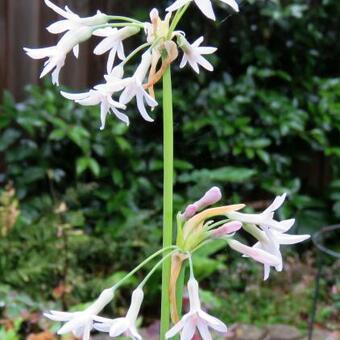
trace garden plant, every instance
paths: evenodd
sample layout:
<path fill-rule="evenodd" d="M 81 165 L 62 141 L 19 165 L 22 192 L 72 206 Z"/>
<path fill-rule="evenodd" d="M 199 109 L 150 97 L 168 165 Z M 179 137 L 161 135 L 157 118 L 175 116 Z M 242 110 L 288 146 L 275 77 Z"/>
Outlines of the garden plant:
<path fill-rule="evenodd" d="M 162 265 L 162 293 L 160 339 L 170 339 L 180 334 L 181 339 L 186 340 L 193 339 L 197 330 L 203 339 L 211 339 L 211 329 L 222 334 L 227 334 L 227 326 L 221 321 L 205 312 L 201 306 L 198 282 L 195 277 L 195 263 L 192 255 L 206 245 L 223 240 L 228 247 L 243 255 L 263 264 L 264 270 L 264 280 L 268 279 L 272 267 L 279 271 L 283 270 L 283 261 L 280 249 L 281 245 L 298 243 L 308 239 L 310 235 L 291 235 L 287 233 L 294 223 L 295 219 L 276 220 L 274 214 L 286 200 L 286 194 L 281 194 L 261 213 L 246 213 L 240 210 L 245 209 L 245 204 L 237 204 L 214 207 L 222 198 L 221 190 L 215 186 L 208 190 L 195 202 L 184 207 L 176 215 L 176 228 L 173 228 L 174 214 L 173 210 L 174 138 L 173 109 L 173 92 L 171 78 L 171 67 L 182 53 L 180 68 L 190 65 L 195 72 L 199 73 L 201 67 L 211 72 L 214 68 L 204 56 L 215 53 L 215 48 L 202 46 L 203 37 L 198 38 L 192 44 L 190 38 L 182 31 L 178 30 L 178 26 L 190 5 L 197 5 L 203 14 L 210 19 L 216 19 L 211 0 L 178 0 L 166 9 L 167 14 L 163 17 L 156 8 L 150 11 L 150 22 L 144 23 L 132 18 L 109 15 L 99 12 L 92 17 L 82 18 L 67 8 L 61 9 L 49 0 L 45 0 L 46 5 L 65 18 L 47 27 L 49 32 L 55 34 L 65 33 L 56 46 L 38 49 L 25 48 L 26 54 L 35 59 L 47 58 L 41 77 L 51 72 L 53 84 L 59 85 L 59 73 L 64 65 L 67 54 L 72 52 L 77 58 L 79 53 L 79 44 L 95 36 L 103 38 L 93 51 L 98 55 L 108 53 L 108 57 L 105 81 L 87 92 L 78 93 L 60 92 L 64 97 L 85 106 L 93 106 L 100 105 L 100 129 L 104 131 L 108 116 L 112 114 L 126 124 L 130 123 L 129 117 L 123 112 L 128 104 L 135 98 L 138 110 L 145 121 L 153 123 L 152 111 L 158 106 L 155 89 L 159 81 L 163 81 L 163 154 L 164 158 L 163 167 L 164 175 L 163 192 L 163 246 L 147 258 L 112 286 L 103 290 L 97 300 L 82 311 L 70 312 L 52 311 L 44 315 L 55 321 L 66 322 L 58 331 L 59 335 L 71 332 L 78 336 L 88 340 L 93 329 L 107 333 L 114 338 L 124 334 L 134 339 L 141 339 L 137 326 L 137 321 L 144 296 L 144 287 L 158 268 Z M 112 300 L 117 290 L 137 272 L 143 269 L 153 260 L 155 264 L 131 294 L 131 304 L 125 317 L 110 319 L 98 315 Z M 140 33 L 144 35 L 146 42 L 139 46 L 126 56 L 123 44 L 125 40 Z M 251 248 L 237 239 L 238 232 L 242 229 L 258 241 Z M 187 314 L 182 312 L 182 296 L 185 284 L 189 295 L 190 308 Z M 139 57 L 139 63 L 135 71 L 129 76 L 125 77 L 128 63 Z M 238 4 L 233 0 L 220 0 L 238 13 Z M 175 243 L 173 237 L 176 233 Z M 170 318 L 173 324 L 171 328 Z"/>

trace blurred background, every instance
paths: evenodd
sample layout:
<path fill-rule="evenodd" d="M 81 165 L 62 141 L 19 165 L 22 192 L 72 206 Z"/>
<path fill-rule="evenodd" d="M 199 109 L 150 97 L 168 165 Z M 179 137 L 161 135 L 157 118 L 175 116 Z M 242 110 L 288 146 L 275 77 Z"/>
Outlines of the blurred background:
<path fill-rule="evenodd" d="M 103 288 L 112 284 L 160 245 L 162 220 L 162 108 L 154 110 L 155 124 L 145 123 L 132 105 L 129 112 L 131 123 L 129 129 L 110 116 L 105 131 L 99 132 L 99 109 L 81 107 L 63 98 L 49 82 L 37 80 L 42 63 L 31 60 L 23 52 L 22 47 L 41 47 L 55 44 L 58 37 L 49 34 L 44 28 L 58 17 L 39 0 L 0 0 L 0 91 L 2 95 L 0 110 L 0 339 L 54 340 L 52 325 L 41 317 L 41 310 L 81 308 L 80 304 L 94 299 Z M 216 1 L 217 23 L 209 21 L 193 6 L 180 26 L 193 41 L 203 34 L 210 45 L 218 47 L 218 52 L 210 59 L 216 68 L 213 73 L 203 72 L 198 76 L 189 69 L 174 67 L 175 143 L 176 157 L 175 212 L 197 198 L 212 185 L 223 188 L 225 203 L 244 202 L 257 211 L 263 209 L 275 195 L 287 192 L 290 200 L 280 212 L 282 218 L 294 216 L 298 219 L 293 232 L 314 234 L 340 221 L 340 123 L 339 22 L 340 8 L 338 0 L 287 0 L 263 1 L 245 0 L 240 3 L 241 11 L 237 16 Z M 262 267 L 223 248 L 207 250 L 196 258 L 197 271 L 204 290 L 203 299 L 207 309 L 227 322 L 230 327 L 229 339 L 305 339 L 311 314 L 315 310 L 314 339 L 337 339 L 340 321 L 340 262 L 333 257 L 318 251 L 313 241 L 285 250 L 285 268 L 283 273 L 274 273 L 268 282 L 262 282 Z M 94 57 L 92 52 L 97 40 L 82 45 L 79 63 L 71 56 L 61 74 L 64 88 L 80 92 L 100 82 L 105 69 L 105 58 Z M 169 1 L 55 0 L 57 5 L 67 5 L 82 16 L 91 15 L 98 9 L 108 13 L 127 15 L 146 21 L 151 7 L 165 8 Z M 159 272 L 148 287 L 142 320 L 147 339 L 155 339 L 159 312 L 160 276 Z M 119 292 L 112 308 L 116 314 L 125 313 L 131 289 L 138 280 L 138 276 Z M 340 250 L 339 233 L 332 231 L 324 244 L 335 253 Z"/>

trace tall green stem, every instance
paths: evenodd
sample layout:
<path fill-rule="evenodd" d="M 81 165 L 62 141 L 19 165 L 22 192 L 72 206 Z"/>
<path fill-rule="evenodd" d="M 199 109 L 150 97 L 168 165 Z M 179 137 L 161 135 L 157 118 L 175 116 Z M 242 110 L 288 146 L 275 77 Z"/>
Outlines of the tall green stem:
<path fill-rule="evenodd" d="M 163 151 L 164 169 L 163 202 L 163 247 L 168 247 L 172 245 L 173 227 L 173 177 L 174 169 L 173 162 L 174 156 L 173 145 L 174 141 L 173 130 L 173 112 L 172 89 L 171 70 L 169 65 L 163 77 L 163 124 L 164 142 Z M 170 282 L 171 263 L 171 259 L 169 258 L 164 261 L 162 269 L 162 290 L 161 313 L 161 319 L 160 340 L 164 340 L 166 331 L 169 329 L 170 321 L 169 280 Z"/>

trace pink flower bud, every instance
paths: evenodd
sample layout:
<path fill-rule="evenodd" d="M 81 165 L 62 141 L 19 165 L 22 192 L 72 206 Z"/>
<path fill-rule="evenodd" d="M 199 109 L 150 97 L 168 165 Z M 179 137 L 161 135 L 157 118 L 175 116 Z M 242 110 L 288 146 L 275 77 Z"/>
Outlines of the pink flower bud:
<path fill-rule="evenodd" d="M 215 238 L 220 238 L 227 235 L 235 232 L 241 229 L 242 227 L 242 223 L 237 221 L 231 221 L 233 222 L 229 222 L 214 230 L 212 230 L 211 235 Z"/>
<path fill-rule="evenodd" d="M 199 211 L 205 208 L 218 202 L 222 197 L 221 190 L 217 187 L 213 187 L 205 193 L 203 197 L 194 203 L 187 206 L 187 207 L 182 215 L 183 220 L 187 220 L 189 219 L 193 216 Z"/>
<path fill-rule="evenodd" d="M 196 214 L 197 210 L 198 210 L 196 206 L 197 205 L 191 204 L 189 205 L 188 205 L 186 209 L 182 215 L 182 217 L 184 220 L 188 220 L 189 219 Z"/>
<path fill-rule="evenodd" d="M 197 207 L 198 210 L 201 210 L 208 206 L 212 205 L 216 203 L 221 200 L 222 196 L 220 189 L 217 187 L 212 187 L 211 189 L 207 191 L 203 197 L 198 201 L 194 203 Z"/>

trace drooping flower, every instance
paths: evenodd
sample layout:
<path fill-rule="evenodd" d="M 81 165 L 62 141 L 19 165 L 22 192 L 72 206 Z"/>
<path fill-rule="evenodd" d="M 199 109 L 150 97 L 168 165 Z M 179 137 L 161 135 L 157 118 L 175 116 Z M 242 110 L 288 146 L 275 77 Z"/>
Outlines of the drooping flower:
<path fill-rule="evenodd" d="M 101 125 L 100 129 L 103 130 L 105 127 L 107 115 L 111 112 L 119 119 L 126 124 L 129 125 L 129 119 L 127 115 L 117 109 L 121 109 L 125 110 L 126 106 L 117 101 L 113 100 L 112 97 L 115 92 L 121 91 L 124 87 L 124 83 L 120 82 L 123 75 L 123 66 L 116 66 L 109 75 L 105 76 L 107 82 L 104 84 L 96 85 L 93 90 L 83 93 L 68 93 L 61 90 L 61 94 L 68 99 L 73 100 L 81 105 L 88 106 L 100 105 L 101 117 Z"/>
<path fill-rule="evenodd" d="M 108 22 L 109 17 L 99 11 L 94 16 L 83 18 L 74 13 L 66 6 L 64 10 L 57 6 L 49 0 L 45 0 L 45 4 L 57 13 L 65 18 L 65 19 L 58 21 L 47 27 L 47 29 L 50 33 L 57 34 L 66 32 L 57 44 L 56 46 L 36 49 L 24 48 L 25 52 L 33 59 L 41 59 L 48 58 L 44 65 L 44 68 L 40 77 L 43 77 L 53 70 L 52 77 L 52 82 L 57 85 L 59 85 L 59 74 L 61 69 L 64 65 L 67 54 L 73 50 L 75 57 L 78 58 L 79 52 L 79 44 L 87 40 L 91 37 L 93 30 L 93 26 L 104 24 Z"/>
<path fill-rule="evenodd" d="M 253 224 L 260 226 L 263 230 L 263 227 L 268 227 L 278 231 L 284 232 L 290 229 L 293 224 L 295 223 L 295 219 L 290 219 L 284 220 L 279 222 L 279 221 L 274 220 L 274 213 L 283 203 L 286 197 L 286 193 L 280 196 L 277 196 L 271 205 L 260 214 L 248 214 L 236 212 L 231 212 L 227 214 L 228 218 L 244 223 Z"/>
<path fill-rule="evenodd" d="M 82 18 L 78 15 L 74 13 L 65 5 L 65 10 L 57 6 L 49 0 L 45 0 L 45 4 L 54 11 L 61 16 L 65 18 L 65 19 L 58 21 L 47 27 L 48 31 L 53 34 L 57 34 L 62 33 L 67 31 L 76 30 L 84 26 L 92 26 L 101 25 L 107 23 L 109 19 L 107 15 L 97 10 L 97 14 L 93 16 Z"/>
<path fill-rule="evenodd" d="M 209 62 L 202 56 L 205 55 L 214 53 L 217 49 L 213 47 L 206 47 L 200 46 L 203 41 L 203 37 L 198 38 L 195 42 L 191 44 L 181 35 L 178 35 L 178 42 L 179 46 L 183 51 L 183 56 L 182 60 L 180 64 L 180 68 L 184 68 L 188 62 L 189 64 L 196 73 L 200 73 L 199 65 L 209 71 L 213 71 L 213 67 L 210 62 Z"/>
<path fill-rule="evenodd" d="M 112 71 L 116 55 L 118 55 L 120 60 L 124 60 L 125 56 L 123 42 L 126 39 L 136 34 L 140 31 L 140 28 L 128 26 L 123 28 L 119 30 L 116 28 L 109 27 L 101 29 L 96 30 L 93 35 L 105 38 L 98 44 L 94 50 L 94 54 L 101 55 L 109 51 L 109 55 L 107 65 L 107 73 L 110 73 Z"/>
<path fill-rule="evenodd" d="M 197 280 L 191 277 L 188 282 L 188 290 L 190 305 L 190 309 L 189 313 L 185 314 L 180 321 L 169 330 L 166 334 L 166 339 L 170 339 L 180 332 L 181 336 L 181 340 L 192 340 L 197 330 L 200 334 L 203 340 L 211 340 L 210 328 L 220 333 L 227 333 L 227 326 L 223 322 L 216 318 L 208 314 L 201 309 L 201 305 L 199 295 L 199 286 Z"/>
<path fill-rule="evenodd" d="M 43 77 L 53 70 L 52 76 L 52 80 L 53 84 L 59 85 L 59 74 L 61 69 L 64 65 L 67 54 L 73 50 L 73 52 L 76 58 L 78 57 L 79 48 L 79 44 L 84 41 L 90 38 L 92 34 L 92 29 L 84 26 L 72 31 L 67 32 L 60 40 L 56 46 L 49 47 L 36 49 L 24 48 L 27 55 L 34 59 L 41 59 L 48 58 L 44 65 L 44 68 L 40 76 L 41 78 Z"/>
<path fill-rule="evenodd" d="M 216 203 L 221 200 L 222 196 L 220 189 L 217 187 L 213 187 L 207 191 L 202 198 L 192 204 L 188 205 L 182 215 L 183 220 L 187 220 L 193 216 L 199 211 L 207 207 Z"/>
<path fill-rule="evenodd" d="M 93 304 L 83 311 L 70 313 L 71 312 L 64 312 L 52 311 L 44 314 L 46 317 L 54 321 L 65 322 L 65 324 L 58 330 L 58 334 L 61 335 L 71 332 L 77 337 L 81 337 L 85 340 L 89 340 L 91 331 L 94 323 L 94 319 L 111 300 L 113 299 L 114 293 L 112 289 L 105 289 L 99 297 Z"/>
<path fill-rule="evenodd" d="M 104 332 L 108 332 L 111 337 L 125 336 L 129 337 L 134 340 L 142 340 L 141 336 L 137 330 L 136 324 L 138 316 L 144 296 L 143 290 L 141 288 L 137 288 L 132 294 L 131 303 L 129 310 L 124 318 L 118 318 L 113 320 L 100 317 L 96 319 L 99 321 L 94 324 L 94 328 L 99 331 Z"/>
<path fill-rule="evenodd" d="M 280 261 L 280 259 L 274 255 L 268 252 L 261 249 L 251 247 L 247 246 L 236 240 L 232 239 L 228 241 L 228 245 L 233 249 L 247 256 L 252 258 L 258 262 L 262 263 L 263 264 L 271 266 L 275 266 L 279 265 Z"/>
<path fill-rule="evenodd" d="M 146 110 L 144 101 L 152 108 L 156 107 L 158 104 L 156 100 L 149 95 L 146 91 L 143 86 L 143 82 L 151 65 L 152 60 L 152 56 L 149 50 L 143 54 L 141 63 L 140 63 L 132 77 L 125 79 L 127 83 L 120 97 L 119 102 L 125 105 L 131 101 L 136 96 L 137 105 L 138 109 L 142 116 L 146 121 L 153 122 L 153 120 L 150 116 Z"/>
<path fill-rule="evenodd" d="M 253 225 L 248 226 L 246 230 L 253 234 L 256 238 L 257 235 L 259 241 L 253 246 L 253 249 L 262 250 L 274 256 L 279 259 L 279 263 L 273 266 L 278 272 L 282 271 L 283 267 L 283 260 L 282 255 L 280 250 L 280 246 L 283 245 L 294 244 L 302 242 L 310 238 L 310 235 L 291 235 L 279 232 L 271 229 L 267 227 L 264 227 L 264 232 L 260 230 L 253 230 L 258 228 Z M 269 278 L 271 265 L 267 263 L 268 264 L 264 264 L 264 280 L 267 280 Z"/>
<path fill-rule="evenodd" d="M 209 19 L 216 20 L 212 5 L 211 0 L 176 0 L 172 5 L 167 8 L 167 11 L 172 12 L 177 10 L 189 3 L 193 1 L 195 2 L 195 3 L 204 15 L 208 17 Z M 234 0 L 219 0 L 231 7 L 237 12 L 239 11 L 239 7 L 236 1 Z"/>

